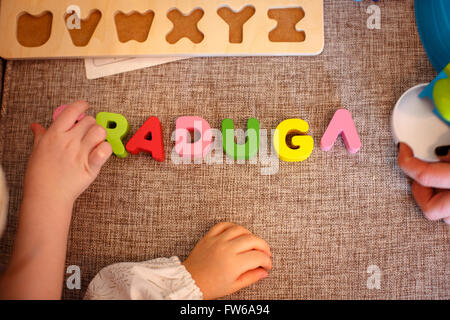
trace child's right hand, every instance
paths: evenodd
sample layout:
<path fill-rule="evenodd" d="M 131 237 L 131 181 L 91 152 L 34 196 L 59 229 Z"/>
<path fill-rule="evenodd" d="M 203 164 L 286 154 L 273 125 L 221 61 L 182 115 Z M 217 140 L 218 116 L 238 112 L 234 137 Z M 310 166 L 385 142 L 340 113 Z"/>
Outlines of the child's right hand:
<path fill-rule="evenodd" d="M 31 128 L 34 134 L 34 147 L 27 168 L 25 182 L 25 196 L 52 202 L 61 201 L 70 206 L 82 192 L 94 181 L 103 165 L 112 154 L 111 144 L 105 142 L 106 130 L 97 124 L 93 117 L 87 116 L 75 124 L 77 120 L 88 108 L 88 103 L 84 101 L 78 101 L 64 109 L 48 130 L 37 124 L 32 124 Z"/>
<path fill-rule="evenodd" d="M 244 227 L 230 223 L 224 222 L 216 225 L 199 241 L 189 256 L 183 264 L 191 275 L 202 292 L 204 299 L 213 299 L 222 297 L 235 292 L 256 282 L 268 276 L 268 271 L 272 269 L 271 253 L 269 245 L 262 239 L 254 235 Z"/>

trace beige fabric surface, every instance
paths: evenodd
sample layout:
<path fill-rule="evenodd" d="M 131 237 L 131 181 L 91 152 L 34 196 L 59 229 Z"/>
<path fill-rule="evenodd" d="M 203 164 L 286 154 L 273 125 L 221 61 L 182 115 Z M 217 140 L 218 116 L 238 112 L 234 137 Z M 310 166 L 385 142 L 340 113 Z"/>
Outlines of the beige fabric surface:
<path fill-rule="evenodd" d="M 398 168 L 396 161 L 397 152 L 390 134 L 390 115 L 395 102 L 405 90 L 419 83 L 428 82 L 436 75 L 423 50 L 415 27 L 412 1 L 381 1 L 382 30 L 369 31 L 366 27 L 368 2 L 325 0 L 326 44 L 322 55 L 315 57 L 198 58 L 92 81 L 86 80 L 82 60 L 52 61 L 10 61 L 7 65 L 1 117 L 1 159 L 11 191 L 9 227 L 0 244 L 0 262 L 6 262 L 11 253 L 26 163 L 33 142 L 29 126 L 33 120 L 49 126 L 53 109 L 61 104 L 82 98 L 90 102 L 92 116 L 101 111 L 119 112 L 126 116 L 134 133 L 149 115 L 159 116 L 163 125 L 167 159 L 164 163 L 157 163 L 144 154 L 123 159 L 111 158 L 95 182 L 76 202 L 68 247 L 67 265 L 79 265 L 82 272 L 82 290 L 64 290 L 64 299 L 81 298 L 89 282 L 101 268 L 115 262 L 144 260 L 175 255 L 185 258 L 202 235 L 218 221 L 230 221 L 244 225 L 268 241 L 273 251 L 274 268 L 269 278 L 231 296 L 237 299 L 367 299 L 402 298 L 450 299 L 448 258 L 449 254 L 448 227 L 425 219 L 411 197 L 408 181 Z M 299 117 L 308 121 L 316 147 L 311 157 L 303 163 L 280 163 L 280 171 L 275 175 L 261 176 L 261 165 L 174 165 L 169 158 L 174 144 L 169 140 L 176 118 L 185 115 L 200 115 L 217 129 L 225 117 L 233 118 L 237 127 L 243 127 L 250 116 L 258 118 L 263 128 L 274 129 L 283 119 Z M 363 149 L 356 155 L 349 155 L 340 140 L 328 154 L 319 150 L 318 144 L 334 112 L 341 107 L 349 108 L 355 120 L 363 143 Z M 378 265 L 382 272 L 381 290 L 369 290 L 366 285 L 368 265 Z"/>

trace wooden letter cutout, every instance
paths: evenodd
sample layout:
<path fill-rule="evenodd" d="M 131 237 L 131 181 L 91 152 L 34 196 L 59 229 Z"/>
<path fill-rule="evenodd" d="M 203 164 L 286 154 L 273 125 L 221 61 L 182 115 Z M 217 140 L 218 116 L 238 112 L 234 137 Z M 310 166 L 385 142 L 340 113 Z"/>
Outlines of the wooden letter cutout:
<path fill-rule="evenodd" d="M 204 14 L 203 10 L 199 9 L 193 10 L 190 14 L 186 16 L 181 13 L 178 9 L 173 9 L 167 14 L 168 18 L 172 21 L 173 25 L 173 29 L 166 37 L 167 43 L 174 44 L 181 39 L 185 37 L 191 40 L 192 42 L 197 44 L 203 41 L 205 35 L 198 29 L 197 24 L 203 16 Z"/>
<path fill-rule="evenodd" d="M 278 25 L 269 34 L 269 40 L 273 42 L 302 42 L 306 40 L 306 36 L 304 31 L 298 31 L 295 25 L 305 17 L 305 13 L 302 8 L 298 7 L 299 8 L 292 8 L 270 9 L 268 12 L 268 17 L 278 21 Z"/>
<path fill-rule="evenodd" d="M 243 39 L 243 27 L 246 22 L 254 15 L 256 10 L 253 6 L 246 6 L 240 12 L 235 12 L 228 7 L 223 7 L 218 9 L 218 14 L 229 26 L 229 43 L 242 43 Z"/>

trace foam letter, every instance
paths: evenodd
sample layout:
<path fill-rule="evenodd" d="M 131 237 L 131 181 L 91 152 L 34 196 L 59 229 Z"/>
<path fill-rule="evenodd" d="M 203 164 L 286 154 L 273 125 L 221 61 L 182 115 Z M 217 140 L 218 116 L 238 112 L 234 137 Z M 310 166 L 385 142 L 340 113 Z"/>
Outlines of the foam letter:
<path fill-rule="evenodd" d="M 123 116 L 121 114 L 105 112 L 101 112 L 97 114 L 96 119 L 97 123 L 106 129 L 107 133 L 107 137 L 106 140 L 111 144 L 113 152 L 115 155 L 121 158 L 124 158 L 128 155 L 122 140 L 129 132 L 129 127 L 127 119 Z"/>
<path fill-rule="evenodd" d="M 209 123 L 201 117 L 185 116 L 186 117 L 181 117 L 176 120 L 176 139 L 175 150 L 181 157 L 202 159 L 207 155 L 210 149 L 212 141 L 212 136 Z M 191 134 L 196 132 L 200 134 L 198 141 L 192 143 L 187 141 Z"/>
<path fill-rule="evenodd" d="M 311 154 L 314 148 L 314 142 L 312 136 L 306 135 L 309 129 L 309 126 L 307 122 L 301 119 L 288 119 L 280 123 L 276 129 L 273 140 L 275 150 L 281 160 L 288 162 L 300 162 L 306 160 Z M 287 137 L 292 135 L 291 141 L 292 147 L 287 144 Z"/>
<path fill-rule="evenodd" d="M 223 148 L 226 153 L 230 158 L 234 158 L 236 160 L 247 160 L 254 157 L 257 153 L 259 148 L 259 133 L 260 125 L 258 120 L 254 118 L 250 118 L 247 123 L 247 140 L 245 144 L 238 144 L 234 142 L 234 124 L 232 119 L 226 119 L 222 121 L 222 126 Z"/>
<path fill-rule="evenodd" d="M 126 146 L 126 150 L 131 153 L 136 155 L 140 152 L 145 152 L 150 154 L 156 161 L 163 162 L 165 158 L 163 139 L 162 129 L 160 121 L 157 117 L 150 117 L 141 127 L 136 133 L 129 141 Z"/>
<path fill-rule="evenodd" d="M 320 146 L 323 151 L 327 151 L 331 150 L 338 136 L 341 134 L 347 149 L 350 153 L 357 153 L 360 149 L 362 145 L 361 141 L 356 128 L 355 124 L 349 111 L 345 109 L 339 109 L 335 114 L 332 119 L 320 142 Z"/>

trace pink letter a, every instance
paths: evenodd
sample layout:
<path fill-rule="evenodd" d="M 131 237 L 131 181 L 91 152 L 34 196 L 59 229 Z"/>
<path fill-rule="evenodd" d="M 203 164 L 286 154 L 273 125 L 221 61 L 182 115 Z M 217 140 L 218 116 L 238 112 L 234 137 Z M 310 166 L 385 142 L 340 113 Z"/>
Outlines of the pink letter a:
<path fill-rule="evenodd" d="M 327 151 L 331 150 L 338 136 L 341 134 L 347 149 L 350 153 L 355 153 L 359 151 L 362 145 L 360 138 L 350 112 L 345 109 L 340 109 L 336 111 L 336 112 L 331 121 L 320 142 L 320 146 L 323 151 Z"/>

